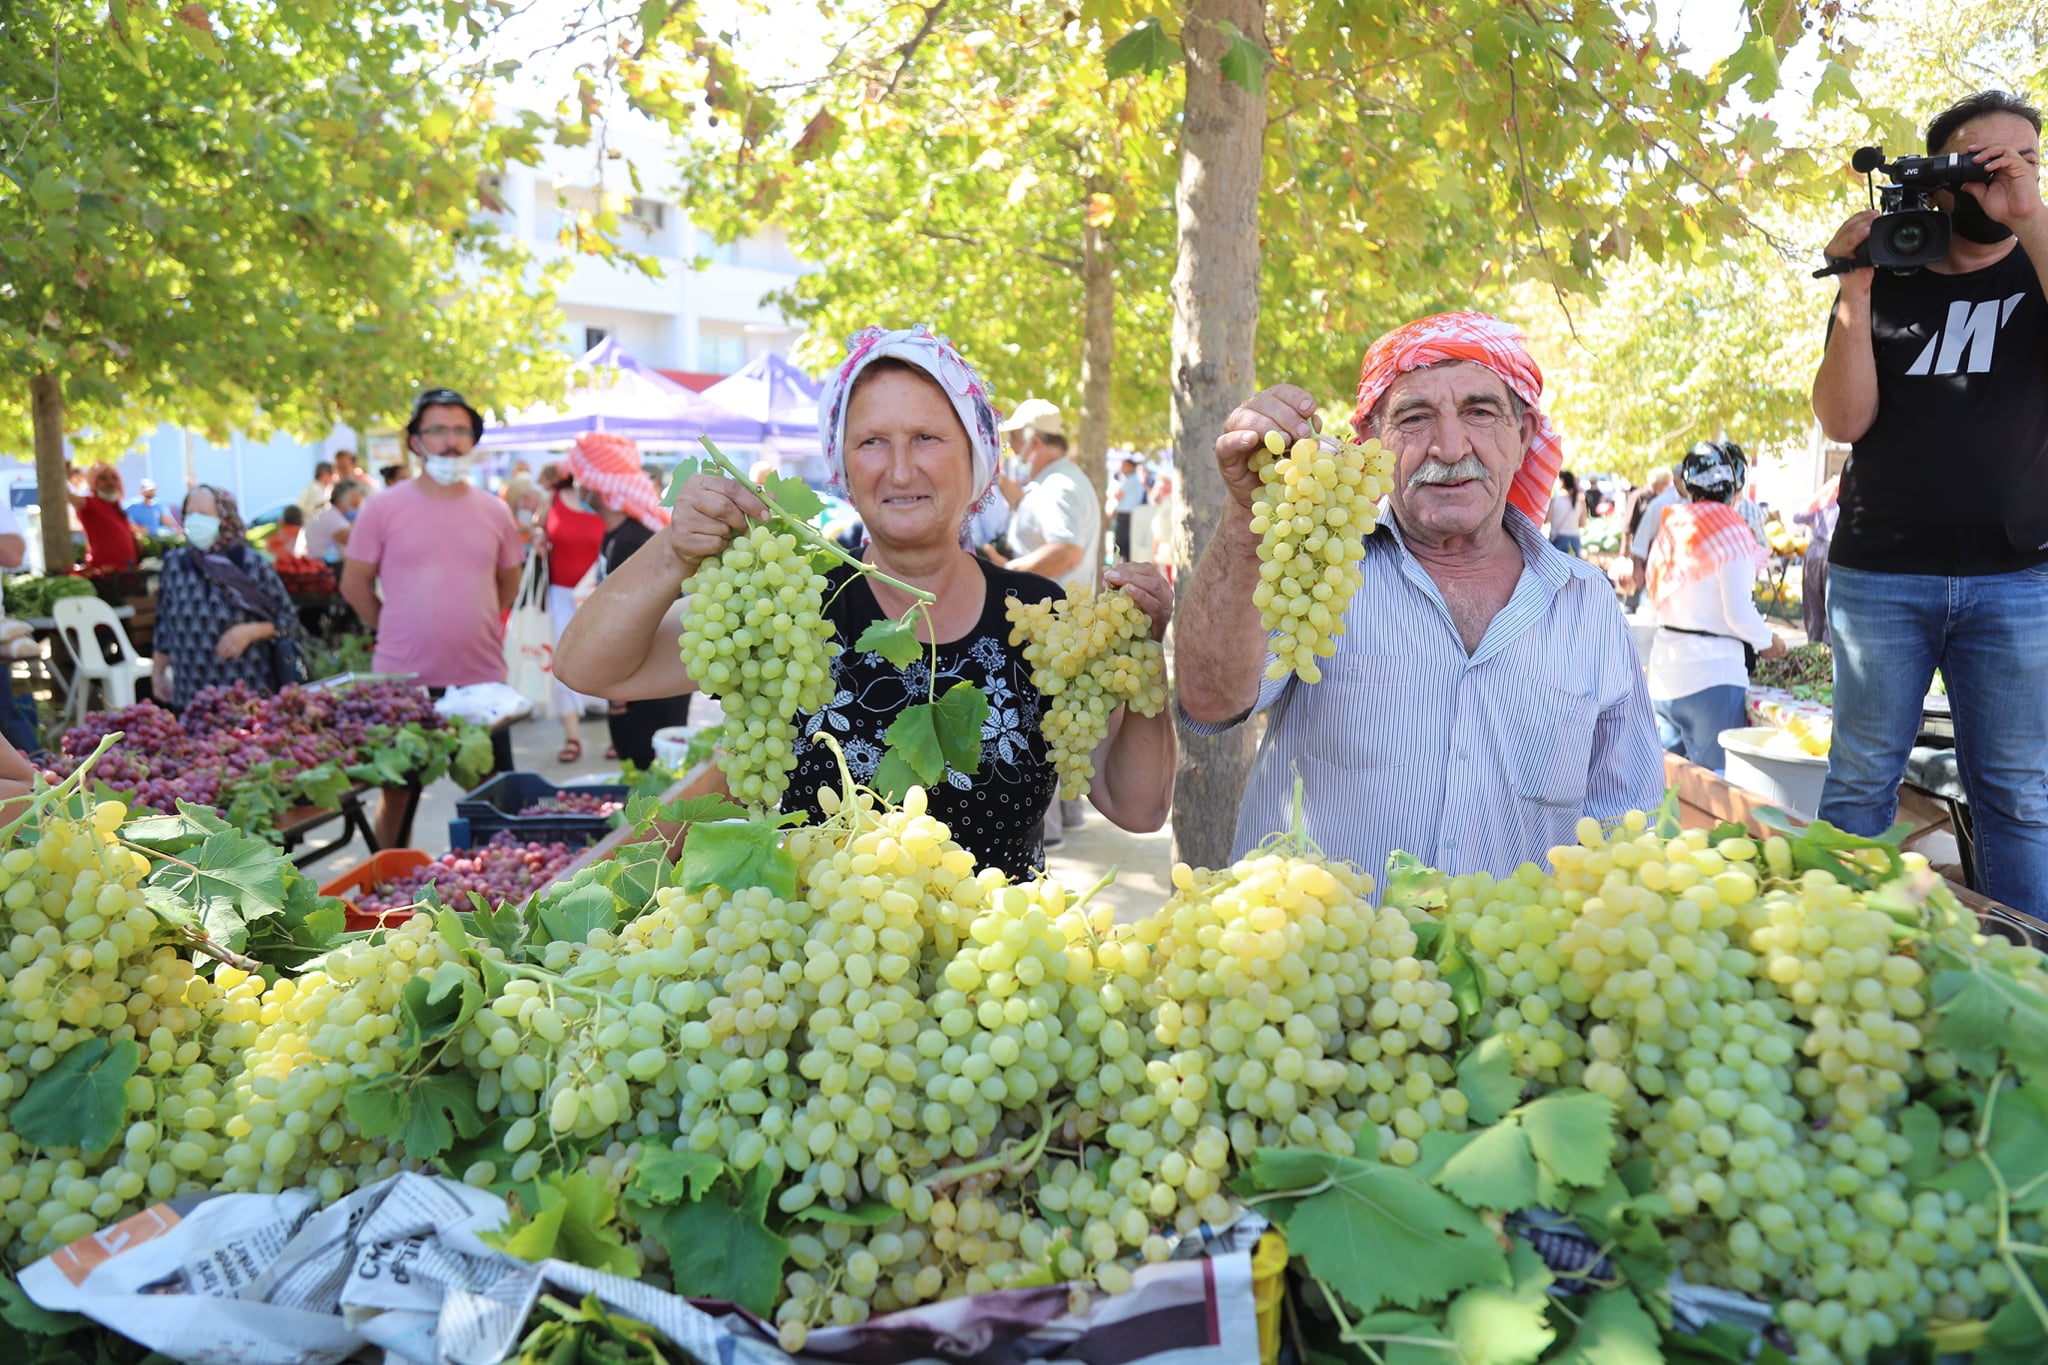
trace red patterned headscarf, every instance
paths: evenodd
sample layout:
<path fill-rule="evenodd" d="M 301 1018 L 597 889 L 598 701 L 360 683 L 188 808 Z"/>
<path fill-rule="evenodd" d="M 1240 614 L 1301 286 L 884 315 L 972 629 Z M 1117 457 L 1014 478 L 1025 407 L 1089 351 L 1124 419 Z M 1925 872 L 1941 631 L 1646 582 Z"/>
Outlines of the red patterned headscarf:
<path fill-rule="evenodd" d="M 1539 523 L 1548 509 L 1557 474 L 1563 463 L 1562 441 L 1539 406 L 1543 387 L 1542 372 L 1525 347 L 1522 331 L 1491 315 L 1473 311 L 1459 311 L 1428 316 L 1382 335 L 1368 349 L 1361 368 L 1353 425 L 1363 436 L 1366 419 L 1397 378 L 1417 369 L 1448 361 L 1472 361 L 1493 370 L 1536 416 L 1536 429 L 1509 492 L 1509 502 Z"/>
<path fill-rule="evenodd" d="M 1663 509 L 1647 562 L 1647 585 L 1653 606 L 1661 616 L 1670 616 L 1678 589 L 1717 573 L 1723 565 L 1741 563 L 1753 571 L 1764 564 L 1764 553 L 1748 523 L 1729 505 L 1716 501 L 1706 500 L 1677 504 Z"/>
<path fill-rule="evenodd" d="M 589 432 L 578 437 L 566 460 L 576 485 L 594 490 L 610 506 L 644 523 L 649 529 L 659 531 L 669 521 L 669 511 L 661 505 L 660 494 L 652 479 L 643 471 L 637 444 L 629 438 L 607 433 Z"/>

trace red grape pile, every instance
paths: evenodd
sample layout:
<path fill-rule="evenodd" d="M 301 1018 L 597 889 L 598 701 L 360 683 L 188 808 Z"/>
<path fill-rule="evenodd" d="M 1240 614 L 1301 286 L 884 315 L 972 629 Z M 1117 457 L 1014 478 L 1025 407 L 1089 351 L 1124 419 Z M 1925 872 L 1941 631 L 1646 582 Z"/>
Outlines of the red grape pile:
<path fill-rule="evenodd" d="M 427 886 L 433 885 L 444 903 L 467 909 L 467 893 L 474 891 L 492 906 L 520 902 L 549 881 L 578 856 L 579 851 L 561 843 L 527 843 L 517 841 L 510 832 L 500 832 L 481 848 L 451 851 L 430 864 L 353 897 L 357 910 L 373 915 L 414 906 Z"/>
<path fill-rule="evenodd" d="M 134 793 L 130 804 L 169 814 L 181 800 L 219 809 L 232 805 L 238 788 L 252 781 L 288 789 L 298 773 L 330 764 L 342 769 L 361 760 L 376 744 L 378 726 L 439 731 L 449 726 L 422 690 L 402 683 L 368 683 L 337 691 L 287 687 L 272 695 L 237 684 L 199 691 L 180 717 L 148 701 L 112 713 L 92 712 L 59 741 L 60 768 L 68 774 L 109 732 L 120 731 L 125 737 L 99 761 L 93 776 L 115 791 Z"/>
<path fill-rule="evenodd" d="M 567 791 L 551 796 L 541 798 L 517 812 L 518 817 L 557 815 L 574 815 L 607 817 L 623 809 L 623 803 L 615 798 L 589 793 Z"/>

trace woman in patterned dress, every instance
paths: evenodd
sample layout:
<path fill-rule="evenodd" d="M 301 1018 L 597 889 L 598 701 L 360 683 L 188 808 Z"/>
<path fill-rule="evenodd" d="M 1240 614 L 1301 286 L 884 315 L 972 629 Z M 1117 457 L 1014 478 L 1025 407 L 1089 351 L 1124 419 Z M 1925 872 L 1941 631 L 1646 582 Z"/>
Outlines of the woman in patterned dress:
<path fill-rule="evenodd" d="M 839 783 L 837 765 L 823 737 L 837 741 L 856 780 L 872 782 L 897 714 L 962 680 L 979 686 L 990 701 L 976 774 L 952 770 L 928 789 L 929 808 L 978 862 L 1022 879 L 1043 868 L 1042 817 L 1057 784 L 1040 727 L 1041 701 L 1019 647 L 1010 645 L 1005 600 L 1041 601 L 1060 592 L 1051 580 L 992 567 L 962 548 L 963 527 L 994 484 L 998 458 L 997 418 L 980 377 L 944 339 L 922 327 L 892 333 L 871 327 L 854 338 L 848 356 L 820 397 L 820 430 L 834 485 L 859 511 L 869 536 L 864 558 L 886 573 L 934 594 L 937 600 L 917 630 L 920 643 L 938 642 L 905 669 L 853 646 L 869 624 L 902 617 L 913 600 L 900 590 L 842 566 L 828 574 L 826 621 L 838 646 L 830 702 L 800 717 L 797 759 L 782 807 L 818 814 L 818 788 Z M 677 596 L 684 579 L 766 509 L 743 485 L 701 473 L 685 483 L 668 528 L 602 584 L 566 631 L 554 661 L 558 675 L 578 690 L 619 700 L 695 691 L 675 649 L 683 614 Z M 1113 823 L 1135 832 L 1158 829 L 1170 810 L 1176 753 L 1171 716 L 1138 717 L 1119 709 L 1097 754 L 1090 800 Z M 1110 568 L 1105 583 L 1130 593 L 1162 637 L 1171 614 L 1172 593 L 1156 566 L 1140 563 Z"/>
<path fill-rule="evenodd" d="M 184 500 L 183 521 L 186 543 L 164 556 L 153 636 L 153 696 L 181 710 L 200 689 L 242 681 L 263 692 L 275 690 L 275 665 L 269 641 L 296 628 L 296 611 L 273 566 L 247 544 L 236 501 L 226 490 L 200 484 Z"/>

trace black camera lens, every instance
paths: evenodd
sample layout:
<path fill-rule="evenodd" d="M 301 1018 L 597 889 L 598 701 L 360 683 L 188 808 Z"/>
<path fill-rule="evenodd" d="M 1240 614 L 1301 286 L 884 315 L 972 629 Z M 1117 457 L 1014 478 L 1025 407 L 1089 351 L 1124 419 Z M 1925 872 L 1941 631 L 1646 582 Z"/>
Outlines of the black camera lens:
<path fill-rule="evenodd" d="M 1897 256 L 1915 256 L 1924 250 L 1928 243 L 1928 230 L 1924 223 L 1910 219 L 1899 224 L 1890 235 L 1890 247 Z"/>

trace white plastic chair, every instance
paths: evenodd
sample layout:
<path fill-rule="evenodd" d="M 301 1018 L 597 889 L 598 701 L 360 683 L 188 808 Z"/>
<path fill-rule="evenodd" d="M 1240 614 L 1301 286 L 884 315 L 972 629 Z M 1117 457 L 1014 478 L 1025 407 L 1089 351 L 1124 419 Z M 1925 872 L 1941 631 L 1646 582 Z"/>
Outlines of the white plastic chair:
<path fill-rule="evenodd" d="M 115 710 L 135 704 L 135 680 L 147 675 L 148 664 L 140 659 L 112 606 L 96 596 L 78 596 L 56 599 L 51 610 L 57 629 L 75 663 L 67 713 L 74 724 L 86 715 L 89 685 L 98 682 L 106 709 Z M 110 659 L 97 632 L 102 626 L 110 631 L 117 657 Z"/>

